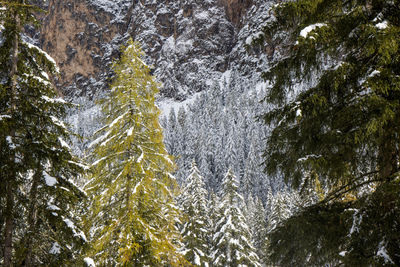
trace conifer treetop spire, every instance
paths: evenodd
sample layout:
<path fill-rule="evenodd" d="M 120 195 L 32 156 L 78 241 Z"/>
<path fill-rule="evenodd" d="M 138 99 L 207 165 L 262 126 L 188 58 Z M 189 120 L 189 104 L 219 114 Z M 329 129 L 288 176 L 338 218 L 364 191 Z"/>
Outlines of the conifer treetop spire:
<path fill-rule="evenodd" d="M 174 178 L 171 174 L 175 167 L 172 157 L 167 153 L 163 140 L 162 129 L 158 120 L 160 112 L 155 103 L 155 96 L 158 91 L 157 84 L 154 77 L 150 75 L 150 69 L 142 60 L 143 54 L 139 44 L 130 40 L 124 49 L 120 60 L 114 64 L 115 77 L 108 96 L 102 101 L 105 120 L 105 125 L 99 132 L 99 137 L 91 143 L 94 148 L 92 169 L 94 174 L 87 186 L 93 201 L 91 210 L 87 220 L 92 234 L 93 248 L 89 253 L 97 263 L 105 265 L 113 265 L 122 266 L 132 263 L 138 266 L 147 265 L 169 265 L 176 266 L 184 262 L 178 251 L 180 236 L 175 224 L 180 217 L 179 211 L 174 202 L 177 186 Z M 116 232 L 120 233 L 117 237 Z"/>

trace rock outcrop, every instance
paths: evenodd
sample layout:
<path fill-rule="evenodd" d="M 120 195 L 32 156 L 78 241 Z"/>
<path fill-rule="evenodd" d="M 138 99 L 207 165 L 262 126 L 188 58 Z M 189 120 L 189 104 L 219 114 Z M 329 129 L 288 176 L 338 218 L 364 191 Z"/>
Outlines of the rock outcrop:
<path fill-rule="evenodd" d="M 83 95 L 91 97 L 104 89 L 109 81 L 111 61 L 117 57 L 121 45 L 130 37 L 142 43 L 147 56 L 146 62 L 154 67 L 154 73 L 163 84 L 161 92 L 163 96 L 181 100 L 194 93 L 208 87 L 225 72 L 236 58 L 232 58 L 232 52 L 237 45 L 240 31 L 246 23 L 244 19 L 249 9 L 255 5 L 249 0 L 185 0 L 181 1 L 117 0 L 50 0 L 48 4 L 48 14 L 44 17 L 40 41 L 42 47 L 52 55 L 59 64 L 62 73 L 57 83 L 64 94 L 71 97 Z"/>
<path fill-rule="evenodd" d="M 242 19 L 252 4 L 252 0 L 221 0 L 222 3 L 225 8 L 226 14 L 229 20 L 234 24 L 239 27 L 243 24 Z"/>

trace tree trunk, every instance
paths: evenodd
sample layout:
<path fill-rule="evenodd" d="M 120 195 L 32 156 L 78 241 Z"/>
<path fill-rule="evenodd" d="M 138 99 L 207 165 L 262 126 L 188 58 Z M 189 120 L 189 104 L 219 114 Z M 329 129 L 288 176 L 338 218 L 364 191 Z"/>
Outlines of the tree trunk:
<path fill-rule="evenodd" d="M 31 188 L 29 201 L 30 201 L 29 211 L 28 218 L 28 227 L 26 243 L 25 266 L 28 267 L 34 266 L 32 264 L 32 252 L 34 236 L 36 231 L 37 211 L 38 188 L 41 176 L 42 170 L 39 162 L 39 166 L 34 176 L 33 177 L 32 187 Z"/>
<path fill-rule="evenodd" d="M 12 183 L 9 182 L 7 186 L 7 195 L 6 193 L 7 201 L 6 199 L 5 224 L 4 249 L 4 267 L 10 267 L 11 265 L 12 253 L 12 244 L 13 228 L 13 224 L 14 216 L 13 218 L 14 197 Z"/>
<path fill-rule="evenodd" d="M 16 156 L 15 151 L 12 151 L 10 158 L 10 171 L 9 176 L 6 187 L 7 188 L 6 197 L 5 228 L 4 239 L 4 266 L 7 267 L 11 266 L 12 262 L 12 243 L 14 227 L 14 195 L 16 179 L 17 173 L 15 167 L 15 162 Z M 13 17 L 16 24 L 16 28 L 14 36 L 11 59 L 11 67 L 9 76 L 11 79 L 11 98 L 10 102 L 11 106 L 11 116 L 15 113 L 16 109 L 16 105 L 15 100 L 16 97 L 17 73 L 18 53 L 19 49 L 19 39 L 20 19 L 16 10 Z M 15 127 L 13 127 L 10 132 L 11 139 L 15 141 Z"/>
<path fill-rule="evenodd" d="M 398 155 L 396 147 L 396 135 L 392 133 L 394 131 L 388 127 L 388 129 L 385 129 L 385 136 L 381 139 L 383 139 L 383 143 L 380 148 L 379 154 L 379 158 L 380 178 L 384 181 L 389 181 L 393 178 L 393 174 L 397 172 L 398 168 Z"/>

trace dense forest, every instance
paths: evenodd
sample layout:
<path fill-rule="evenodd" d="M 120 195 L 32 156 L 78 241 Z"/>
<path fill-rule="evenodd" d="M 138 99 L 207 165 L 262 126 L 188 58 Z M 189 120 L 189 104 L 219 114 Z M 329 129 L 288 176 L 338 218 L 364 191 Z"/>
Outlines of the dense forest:
<path fill-rule="evenodd" d="M 213 0 L 205 1 L 210 13 L 200 12 L 190 21 L 194 8 L 188 9 L 185 1 L 173 4 L 173 8 L 185 7 L 176 14 L 174 29 L 165 41 L 157 68 L 150 64 L 149 47 L 144 34 L 120 36 L 116 53 L 106 53 L 111 62 L 104 82 L 81 83 L 89 88 L 87 95 L 67 94 L 60 81 L 65 78 L 65 62 L 59 63 L 37 42 L 41 25 L 48 22 L 43 15 L 45 9 L 52 6 L 47 1 L 7 0 L 0 3 L 0 265 L 5 266 L 315 266 L 400 266 L 400 0 L 324 0 L 262 1 L 258 10 L 249 3 L 228 6 L 227 17 L 215 24 L 216 18 L 224 13 Z M 236 28 L 240 28 L 241 48 L 232 48 L 232 55 L 247 55 L 239 65 L 230 57 L 230 69 L 224 67 L 212 41 L 203 42 L 205 50 L 189 48 L 212 35 L 231 36 Z M 180 31 L 189 39 L 177 49 L 178 32 L 176 18 L 187 28 L 201 21 L 212 29 L 206 33 L 199 32 L 192 41 L 191 32 Z M 109 8 L 120 5 L 128 10 L 129 1 L 105 2 L 100 4 L 121 19 L 122 10 Z M 149 1 L 132 1 L 132 9 L 149 12 Z M 203 68 L 192 67 L 188 58 L 199 50 L 203 59 L 194 58 Z M 156 28 L 166 21 L 142 21 L 138 24 Z M 239 15 L 247 8 L 250 15 L 246 26 Z M 165 6 L 155 12 L 164 16 L 167 12 Z M 198 72 L 204 81 L 196 80 L 192 72 Z M 70 60 L 80 51 L 70 49 Z M 182 79 L 186 67 L 192 71 Z M 180 62 L 179 57 L 187 53 L 187 58 Z"/>

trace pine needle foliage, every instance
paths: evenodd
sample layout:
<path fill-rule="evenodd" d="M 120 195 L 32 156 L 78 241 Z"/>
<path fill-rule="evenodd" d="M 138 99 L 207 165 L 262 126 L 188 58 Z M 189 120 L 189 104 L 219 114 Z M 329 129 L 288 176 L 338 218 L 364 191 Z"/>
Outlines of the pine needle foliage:
<path fill-rule="evenodd" d="M 22 37 L 24 25 L 38 25 L 35 15 L 38 9 L 21 1 L 5 1 L 0 4 L 1 35 L 0 54 L 0 154 L 1 181 L 0 194 L 1 236 L 0 240 L 4 266 L 33 266 L 42 265 L 55 266 L 68 265 L 79 262 L 79 252 L 86 239 L 79 227 L 78 207 L 86 195 L 72 182 L 83 173 L 84 166 L 73 155 L 68 144 L 71 133 L 62 120 L 71 105 L 59 97 L 50 77 L 58 75 L 58 70 L 55 62 L 48 54 L 37 47 L 24 41 Z"/>
<path fill-rule="evenodd" d="M 175 168 L 172 157 L 168 155 L 163 142 L 163 133 L 158 121 L 160 112 L 155 103 L 155 96 L 158 91 L 158 85 L 150 74 L 150 68 L 142 61 L 143 53 L 140 48 L 139 44 L 130 40 L 122 50 L 121 60 L 114 64 L 115 77 L 108 95 L 102 102 L 105 119 L 105 126 L 99 130 L 99 137 L 91 144 L 94 148 L 92 155 L 94 162 L 92 166 L 92 178 L 86 187 L 92 198 L 92 206 L 87 221 L 92 242 L 92 249 L 90 254 L 99 266 L 160 266 L 164 264 L 175 266 L 179 265 L 181 258 L 177 252 L 177 243 L 180 237 L 175 225 L 180 216 L 174 204 L 174 197 L 176 186 L 174 177 L 170 174 Z"/>
<path fill-rule="evenodd" d="M 277 263 L 288 265 L 328 264 L 330 259 L 337 263 L 360 262 L 364 264 L 400 264 L 400 257 L 394 251 L 400 249 L 400 240 L 391 227 L 378 228 L 362 224 L 360 230 L 370 234 L 357 241 L 350 234 L 355 216 L 361 216 L 363 221 L 382 210 L 375 205 L 375 197 L 380 196 L 385 200 L 384 190 L 396 188 L 399 173 L 400 113 L 400 2 L 396 0 L 391 1 L 373 0 L 299 0 L 280 3 L 275 10 L 276 20 L 265 27 L 264 36 L 258 40 L 260 45 L 271 40 L 278 43 L 284 56 L 262 75 L 273 84 L 265 100 L 276 106 L 264 116 L 265 122 L 273 127 L 265 154 L 266 171 L 272 175 L 281 175 L 295 187 L 300 187 L 304 181 L 312 185 L 318 180 L 326 190 L 326 196 L 315 206 L 308 208 L 279 228 L 272 237 L 271 247 L 276 252 L 273 256 Z M 327 222 L 322 229 L 328 238 L 317 235 L 308 235 L 303 226 L 320 224 L 309 214 L 323 216 L 319 222 Z M 291 243 L 300 245 L 290 257 L 292 261 L 287 261 L 289 254 L 280 254 L 288 249 L 289 239 L 298 241 Z M 389 213 L 399 214 L 399 206 L 393 205 L 390 209 L 383 203 Z M 297 231 L 287 231 L 288 227 L 295 227 L 294 220 L 302 221 Z M 400 216 L 394 217 L 389 216 L 392 224 L 398 225 Z M 349 222 L 346 229 L 342 229 L 344 221 Z M 299 242 L 312 238 L 312 242 Z"/>

